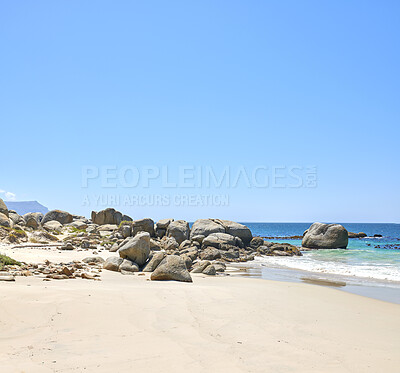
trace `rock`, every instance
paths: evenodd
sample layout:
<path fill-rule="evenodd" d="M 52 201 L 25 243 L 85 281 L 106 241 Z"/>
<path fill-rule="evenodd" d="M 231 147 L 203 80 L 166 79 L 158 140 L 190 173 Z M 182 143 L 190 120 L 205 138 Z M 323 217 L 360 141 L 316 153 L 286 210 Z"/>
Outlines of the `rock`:
<path fill-rule="evenodd" d="M 4 216 L 9 217 L 9 212 L 7 207 L 3 200 L 0 197 L 0 213 L 6 215 Z"/>
<path fill-rule="evenodd" d="M 190 270 L 192 266 L 192 262 L 191 258 L 187 255 L 181 255 L 181 258 L 184 260 L 186 268 L 189 270 Z"/>
<path fill-rule="evenodd" d="M 61 232 L 63 225 L 59 222 L 55 220 L 51 220 L 53 221 L 47 221 L 47 222 L 43 224 L 43 228 L 48 231 L 52 231 Z"/>
<path fill-rule="evenodd" d="M 305 231 L 303 235 L 302 246 L 308 248 L 323 249 L 346 248 L 348 244 L 348 233 L 346 229 L 341 225 L 337 224 L 325 224 L 316 222 L 311 225 L 309 229 Z"/>
<path fill-rule="evenodd" d="M 121 234 L 123 238 L 126 238 L 131 236 L 132 234 L 132 225 L 128 223 L 121 223 L 118 230 Z"/>
<path fill-rule="evenodd" d="M 179 248 L 179 244 L 178 243 L 174 237 L 170 237 L 164 236 L 161 240 L 160 245 L 161 243 L 161 248 L 162 248 L 167 251 L 173 250 L 177 250 Z"/>
<path fill-rule="evenodd" d="M 113 208 L 108 208 L 98 212 L 92 211 L 91 215 L 91 219 L 94 224 L 102 225 L 109 224 L 115 225 L 119 226 L 124 217 L 125 222 L 127 219 L 132 220 L 131 218 L 127 216 L 123 216 L 123 214 Z"/>
<path fill-rule="evenodd" d="M 82 230 L 87 229 L 88 225 L 87 223 L 81 220 L 76 220 L 68 225 L 79 230 Z"/>
<path fill-rule="evenodd" d="M 63 274 L 69 277 L 72 276 L 73 276 L 73 272 L 67 267 L 64 267 L 61 271 L 60 275 L 61 274 Z"/>
<path fill-rule="evenodd" d="M 166 235 L 169 237 L 174 237 L 178 244 L 181 244 L 185 239 L 186 241 L 189 237 L 190 231 L 188 222 L 187 222 L 183 220 L 178 220 L 170 223 L 167 229 Z"/>
<path fill-rule="evenodd" d="M 67 242 L 62 245 L 64 246 L 61 246 L 60 250 L 74 250 L 75 248 L 71 242 Z"/>
<path fill-rule="evenodd" d="M 236 241 L 235 237 L 229 234 L 223 233 L 213 233 L 204 238 L 204 239 L 202 243 L 202 248 L 205 248 L 211 246 L 211 247 L 220 248 L 225 245 L 226 245 L 236 246 L 237 241 Z"/>
<path fill-rule="evenodd" d="M 37 229 L 39 226 L 44 217 L 42 213 L 28 213 L 24 215 L 23 216 L 23 217 L 26 223 L 26 226 L 35 229 Z"/>
<path fill-rule="evenodd" d="M 102 257 L 98 256 L 90 256 L 92 257 L 87 257 L 81 260 L 85 263 L 89 263 L 104 264 L 105 262 L 105 261 Z"/>
<path fill-rule="evenodd" d="M 226 268 L 226 265 L 223 263 L 220 262 L 217 262 L 213 263 L 213 265 L 214 267 L 216 272 L 224 272 Z"/>
<path fill-rule="evenodd" d="M 192 244 L 190 240 L 184 240 L 179 246 L 179 250 L 184 250 L 192 246 Z"/>
<path fill-rule="evenodd" d="M 9 282 L 15 281 L 15 280 L 14 276 L 7 276 L 1 275 L 0 277 L 0 281 L 4 281 Z"/>
<path fill-rule="evenodd" d="M 225 227 L 217 221 L 216 221 L 212 219 L 197 219 L 193 224 L 192 229 L 191 227 L 190 238 L 192 239 L 196 236 L 201 235 L 206 237 L 213 233 L 225 233 Z"/>
<path fill-rule="evenodd" d="M 200 258 L 203 260 L 213 260 L 221 258 L 221 252 L 217 249 L 213 247 L 209 247 L 204 250 L 204 251 L 200 253 Z"/>
<path fill-rule="evenodd" d="M 252 241 L 252 234 L 249 228 L 246 226 L 242 224 L 227 220 L 216 220 L 219 222 L 225 227 L 226 233 L 240 238 L 245 246 L 249 246 L 251 239 Z"/>
<path fill-rule="evenodd" d="M 9 217 L 12 221 L 14 226 L 15 225 L 25 225 L 25 221 L 22 216 L 21 216 L 17 213 L 14 211 L 9 211 Z"/>
<path fill-rule="evenodd" d="M 381 235 L 383 234 L 374 234 L 374 236 L 372 237 L 379 238 L 384 237 Z"/>
<path fill-rule="evenodd" d="M 113 224 L 104 224 L 97 228 L 98 232 L 112 232 L 117 230 L 118 228 L 118 226 Z"/>
<path fill-rule="evenodd" d="M 132 274 L 135 272 L 139 272 L 139 266 L 134 262 L 128 259 L 124 259 L 122 263 L 121 263 L 119 267 L 119 271 L 123 274 Z"/>
<path fill-rule="evenodd" d="M 154 226 L 154 222 L 153 220 L 149 218 L 145 218 L 145 219 L 136 220 L 132 222 L 132 236 L 134 236 L 139 232 L 143 231 L 149 233 L 151 237 L 155 236 Z"/>
<path fill-rule="evenodd" d="M 80 277 L 83 279 L 88 279 L 95 280 L 96 278 L 94 276 L 84 272 L 85 273 L 82 273 Z"/>
<path fill-rule="evenodd" d="M 9 227 L 7 228 L 11 227 L 11 225 L 9 217 L 3 213 L 0 212 L 0 226 Z"/>
<path fill-rule="evenodd" d="M 187 269 L 184 261 L 181 257 L 174 255 L 167 255 L 162 261 L 151 275 L 151 280 L 171 280 L 185 282 L 192 282 L 192 279 Z"/>
<path fill-rule="evenodd" d="M 214 275 L 215 277 L 216 273 L 216 270 L 214 266 L 215 265 L 210 265 L 206 267 L 202 272 L 203 274 L 210 275 Z"/>
<path fill-rule="evenodd" d="M 145 266 L 142 271 L 145 272 L 153 272 L 166 256 L 164 252 L 157 252 L 156 254 L 155 252 L 149 261 Z"/>
<path fill-rule="evenodd" d="M 239 249 L 230 249 L 227 251 L 220 251 L 222 259 L 226 260 L 227 261 L 234 261 L 238 259 L 239 259 L 240 256 Z"/>
<path fill-rule="evenodd" d="M 204 269 L 210 265 L 211 264 L 210 261 L 206 260 L 202 260 L 194 264 L 192 269 L 191 272 L 194 273 L 202 273 Z"/>
<path fill-rule="evenodd" d="M 156 224 L 156 231 L 159 230 L 164 230 L 166 231 L 170 223 L 174 221 L 174 219 L 160 219 Z"/>
<path fill-rule="evenodd" d="M 260 237 L 254 237 L 250 242 L 250 247 L 251 247 L 255 249 L 263 245 L 264 245 L 264 239 Z"/>
<path fill-rule="evenodd" d="M 122 264 L 123 260 L 122 258 L 115 256 L 107 258 L 103 265 L 103 268 L 111 271 L 115 271 L 118 272 L 119 270 L 119 266 Z"/>
<path fill-rule="evenodd" d="M 204 235 L 196 235 L 191 238 L 192 242 L 196 242 L 200 245 L 201 245 L 205 237 Z"/>
<path fill-rule="evenodd" d="M 161 242 L 156 240 L 156 239 L 151 238 L 150 241 L 150 250 L 155 251 L 160 251 L 161 249 Z"/>
<path fill-rule="evenodd" d="M 128 238 L 122 242 L 118 252 L 121 258 L 127 258 L 141 266 L 145 264 L 149 256 L 150 252 L 150 234 L 147 232 L 139 232 L 136 236 Z"/>
<path fill-rule="evenodd" d="M 55 220 L 56 221 L 57 221 L 63 225 L 73 222 L 73 218 L 71 214 L 65 211 L 57 210 L 53 210 L 46 213 L 46 214 L 41 222 L 42 226 L 43 225 L 47 222 Z"/>

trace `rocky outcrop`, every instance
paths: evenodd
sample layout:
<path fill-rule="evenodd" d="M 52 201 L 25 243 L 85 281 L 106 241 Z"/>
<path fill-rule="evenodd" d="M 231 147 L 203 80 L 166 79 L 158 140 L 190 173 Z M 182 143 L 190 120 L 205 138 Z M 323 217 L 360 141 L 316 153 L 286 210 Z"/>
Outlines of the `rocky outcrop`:
<path fill-rule="evenodd" d="M 73 218 L 71 214 L 65 211 L 57 210 L 53 210 L 46 213 L 46 214 L 41 222 L 43 226 L 46 222 L 53 221 L 57 221 L 63 225 L 71 223 L 73 220 Z"/>
<path fill-rule="evenodd" d="M 192 282 L 192 279 L 186 267 L 184 260 L 180 256 L 172 255 L 167 255 L 162 261 L 151 275 L 151 280 L 171 280 L 185 282 Z"/>
<path fill-rule="evenodd" d="M 91 219 L 94 224 L 102 225 L 107 224 L 119 225 L 122 221 L 132 221 L 132 220 L 129 216 L 125 215 L 118 211 L 113 208 L 108 208 L 98 212 L 92 211 L 91 215 Z"/>
<path fill-rule="evenodd" d="M 341 225 L 337 224 L 325 224 L 316 222 L 311 225 L 309 229 L 304 232 L 302 242 L 302 246 L 306 248 L 322 249 L 346 248 L 348 244 L 348 233 L 346 229 Z"/>
<path fill-rule="evenodd" d="M 188 222 L 187 222 L 183 220 L 178 220 L 170 223 L 168 226 L 166 233 L 167 237 L 174 237 L 178 244 L 181 244 L 185 239 L 186 241 L 189 237 L 190 231 Z"/>
<path fill-rule="evenodd" d="M 127 258 L 134 262 L 140 266 L 144 265 L 149 258 L 150 250 L 150 236 L 148 232 L 139 232 L 136 236 L 125 239 L 122 243 L 118 250 L 118 252 L 121 258 Z"/>
<path fill-rule="evenodd" d="M 363 232 L 356 233 L 352 232 L 348 232 L 348 238 L 362 238 L 367 237 L 367 234 Z"/>

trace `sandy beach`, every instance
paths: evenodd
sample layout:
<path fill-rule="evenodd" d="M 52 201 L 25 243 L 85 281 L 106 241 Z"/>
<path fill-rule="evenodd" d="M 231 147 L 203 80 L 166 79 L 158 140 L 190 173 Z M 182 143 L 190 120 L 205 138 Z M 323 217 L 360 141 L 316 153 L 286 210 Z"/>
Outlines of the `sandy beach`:
<path fill-rule="evenodd" d="M 3 372 L 102 372 L 139 370 L 149 372 L 200 372 L 205 371 L 220 372 L 398 372 L 400 339 L 400 306 L 320 286 L 224 276 L 212 277 L 193 273 L 193 283 L 165 282 L 148 281 L 149 275 L 124 276 L 117 272 L 102 271 L 101 281 L 75 280 L 44 281 L 33 277 L 18 277 L 15 283 L 0 283 L 1 366 Z M 57 250 L 15 249 L 13 255 L 16 259 L 46 258 L 62 261 L 65 254 L 71 257 L 87 256 L 88 252 L 73 252 L 60 254 Z"/>

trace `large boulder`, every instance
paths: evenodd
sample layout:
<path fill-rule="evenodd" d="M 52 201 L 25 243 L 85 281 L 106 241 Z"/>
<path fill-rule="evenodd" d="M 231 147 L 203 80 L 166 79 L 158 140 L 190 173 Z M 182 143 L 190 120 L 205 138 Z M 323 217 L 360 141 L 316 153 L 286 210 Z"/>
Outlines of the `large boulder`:
<path fill-rule="evenodd" d="M 142 231 L 147 232 L 153 237 L 155 236 L 154 226 L 154 222 L 152 219 L 148 218 L 143 218 L 145 219 L 136 220 L 132 222 L 132 233 L 131 231 L 132 236 L 135 236 L 138 232 Z"/>
<path fill-rule="evenodd" d="M 238 237 L 243 241 L 244 245 L 248 246 L 253 237 L 251 232 L 249 228 L 246 226 L 242 224 L 235 222 L 227 220 L 218 220 L 225 228 L 225 232 L 230 235 Z"/>
<path fill-rule="evenodd" d="M 118 211 L 113 208 L 108 208 L 98 212 L 92 211 L 91 215 L 91 219 L 94 224 L 102 225 L 109 224 L 118 225 L 123 221 L 130 221 L 132 220 L 129 216 L 125 215 Z"/>
<path fill-rule="evenodd" d="M 225 228 L 223 225 L 216 221 L 212 219 L 197 219 L 193 224 L 192 229 L 191 227 L 190 238 L 192 239 L 197 236 L 201 235 L 206 237 L 211 234 L 216 233 L 225 233 Z"/>
<path fill-rule="evenodd" d="M 165 236 L 167 229 L 169 225 L 175 219 L 170 218 L 168 219 L 162 219 L 160 220 L 156 223 L 155 232 L 157 236 L 157 237 L 161 238 Z"/>
<path fill-rule="evenodd" d="M 145 264 L 149 256 L 150 252 L 150 234 L 147 232 L 139 232 L 136 236 L 127 238 L 122 242 L 118 252 L 121 258 L 127 258 L 141 266 Z"/>
<path fill-rule="evenodd" d="M 28 213 L 23 215 L 24 220 L 27 227 L 30 227 L 34 229 L 38 228 L 40 224 L 44 217 L 42 213 L 41 213 L 35 212 L 37 213 Z"/>
<path fill-rule="evenodd" d="M 14 211 L 10 210 L 9 213 L 9 217 L 12 221 L 14 225 L 25 225 L 25 220 L 19 214 Z"/>
<path fill-rule="evenodd" d="M 0 212 L 0 226 L 9 227 L 11 226 L 9 217 L 5 215 L 6 214 Z"/>
<path fill-rule="evenodd" d="M 51 220 L 53 221 L 49 221 L 43 224 L 43 228 L 48 231 L 52 231 L 61 232 L 63 225 L 59 222 L 55 220 Z"/>
<path fill-rule="evenodd" d="M 304 232 L 302 242 L 302 246 L 306 248 L 325 249 L 346 248 L 348 244 L 348 233 L 346 229 L 341 225 L 337 224 L 328 224 L 320 223 L 316 222 L 311 225 L 309 229 Z"/>
<path fill-rule="evenodd" d="M 205 248 L 211 246 L 219 249 L 224 247 L 224 245 L 237 246 L 237 241 L 236 237 L 226 233 L 213 233 L 204 238 L 204 239 L 202 243 L 202 248 Z"/>
<path fill-rule="evenodd" d="M 174 237 L 178 244 L 181 244 L 185 239 L 186 241 L 189 237 L 190 231 L 188 222 L 187 222 L 183 220 L 178 220 L 170 223 L 168 226 L 166 234 L 169 237 Z"/>
<path fill-rule="evenodd" d="M 73 218 L 71 214 L 65 211 L 57 210 L 53 210 L 46 213 L 46 214 L 41 222 L 43 226 L 46 222 L 53 221 L 57 221 L 62 224 L 62 225 L 71 223 L 73 220 Z"/>
<path fill-rule="evenodd" d="M 115 271 L 118 272 L 119 270 L 119 266 L 122 264 L 123 260 L 122 258 L 116 256 L 112 256 L 112 257 L 107 258 L 103 265 L 103 268 L 111 271 Z"/>
<path fill-rule="evenodd" d="M 151 275 L 151 280 L 171 280 L 185 282 L 192 282 L 192 279 L 186 267 L 185 262 L 180 256 L 172 255 L 167 255 L 157 267 Z"/>
<path fill-rule="evenodd" d="M 145 266 L 143 269 L 143 272 L 152 272 L 155 270 L 165 257 L 166 256 L 164 252 L 158 252 L 154 254 L 149 261 Z"/>
<path fill-rule="evenodd" d="M 9 214 L 8 209 L 6 205 L 2 199 L 0 197 L 0 213 L 1 213 L 7 216 L 8 218 Z"/>

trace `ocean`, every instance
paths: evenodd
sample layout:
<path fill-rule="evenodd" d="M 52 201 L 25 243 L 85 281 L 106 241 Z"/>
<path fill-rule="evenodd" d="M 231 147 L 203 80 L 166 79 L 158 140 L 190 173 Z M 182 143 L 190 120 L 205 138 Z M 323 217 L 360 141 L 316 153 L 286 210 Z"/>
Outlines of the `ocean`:
<path fill-rule="evenodd" d="M 348 287 L 361 285 L 379 287 L 381 292 L 383 287 L 395 289 L 400 298 L 400 224 L 368 223 L 340 223 L 350 232 L 365 232 L 369 237 L 361 238 L 350 238 L 347 249 L 318 250 L 304 251 L 302 257 L 256 257 L 255 262 L 249 262 L 250 272 L 253 276 L 269 279 L 288 280 L 324 281 L 331 283 L 344 284 Z M 287 242 L 301 247 L 301 239 L 287 239 L 291 236 L 301 236 L 312 223 L 243 223 L 251 229 L 253 236 L 274 237 L 266 239 L 275 242 Z M 372 237 L 376 234 L 383 237 Z"/>

